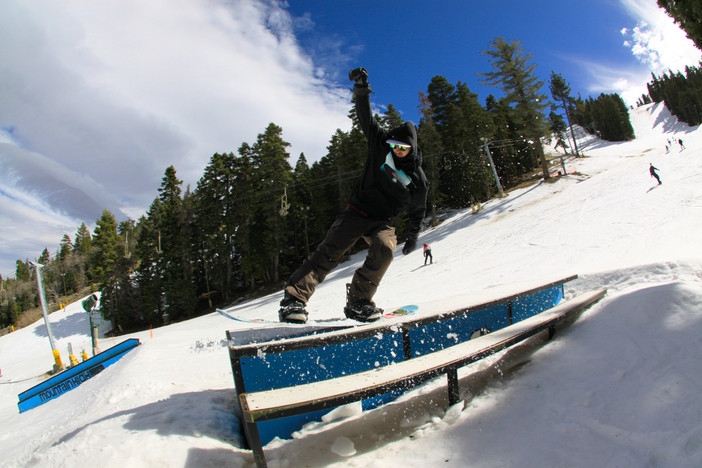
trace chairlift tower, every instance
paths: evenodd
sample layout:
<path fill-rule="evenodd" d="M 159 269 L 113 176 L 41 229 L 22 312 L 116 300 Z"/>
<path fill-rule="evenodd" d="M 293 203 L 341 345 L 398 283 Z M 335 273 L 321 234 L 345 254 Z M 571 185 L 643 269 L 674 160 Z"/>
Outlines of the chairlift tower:
<path fill-rule="evenodd" d="M 489 165 L 492 170 L 496 184 L 499 193 L 498 198 L 504 198 L 505 196 L 502 186 L 500 182 L 492 156 L 490 151 L 489 146 L 492 142 L 484 141 L 484 149 L 487 156 L 489 160 Z"/>

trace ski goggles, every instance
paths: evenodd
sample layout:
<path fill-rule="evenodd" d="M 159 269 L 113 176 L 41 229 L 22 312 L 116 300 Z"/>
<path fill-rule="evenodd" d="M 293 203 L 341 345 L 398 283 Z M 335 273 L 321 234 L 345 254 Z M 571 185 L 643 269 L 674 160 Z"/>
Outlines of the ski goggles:
<path fill-rule="evenodd" d="M 401 150 L 410 150 L 411 148 L 411 146 L 393 143 L 389 143 L 389 146 L 393 149 L 397 148 Z"/>

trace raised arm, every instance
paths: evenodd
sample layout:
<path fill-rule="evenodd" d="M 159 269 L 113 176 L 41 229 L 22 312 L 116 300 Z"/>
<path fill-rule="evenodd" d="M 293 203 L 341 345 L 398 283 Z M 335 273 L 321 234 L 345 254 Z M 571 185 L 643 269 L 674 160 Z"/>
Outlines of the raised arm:
<path fill-rule="evenodd" d="M 367 80 L 368 74 L 364 68 L 357 68 L 349 72 L 349 79 L 355 82 L 354 88 L 356 113 L 362 130 L 367 139 L 370 144 L 374 144 L 377 137 L 382 134 L 382 129 L 373 116 L 371 108 L 369 95 L 373 92 Z"/>

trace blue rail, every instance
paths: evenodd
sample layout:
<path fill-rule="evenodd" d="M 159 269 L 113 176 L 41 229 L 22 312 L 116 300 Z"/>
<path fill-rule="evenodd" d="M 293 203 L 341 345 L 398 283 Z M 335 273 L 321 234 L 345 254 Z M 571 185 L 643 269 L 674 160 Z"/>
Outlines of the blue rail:
<path fill-rule="evenodd" d="M 20 414 L 58 397 L 67 392 L 74 389 L 86 381 L 90 379 L 118 360 L 125 354 L 140 345 L 139 339 L 128 339 L 101 353 L 41 383 L 18 395 L 19 401 L 18 405 Z"/>

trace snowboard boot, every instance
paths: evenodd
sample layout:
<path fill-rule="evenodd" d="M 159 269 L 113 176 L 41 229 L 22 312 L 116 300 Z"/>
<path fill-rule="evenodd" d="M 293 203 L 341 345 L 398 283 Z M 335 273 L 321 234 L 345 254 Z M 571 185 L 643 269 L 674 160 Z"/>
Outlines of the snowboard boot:
<path fill-rule="evenodd" d="M 286 292 L 283 299 L 280 301 L 279 318 L 280 322 L 284 322 L 302 324 L 306 323 L 308 315 L 307 311 L 304 309 L 306 304 L 295 297 Z"/>
<path fill-rule="evenodd" d="M 374 322 L 381 318 L 383 313 L 383 309 L 376 307 L 374 302 L 364 298 L 351 298 L 349 295 L 351 285 L 347 283 L 347 304 L 344 309 L 344 313 L 347 318 L 362 322 Z"/>

